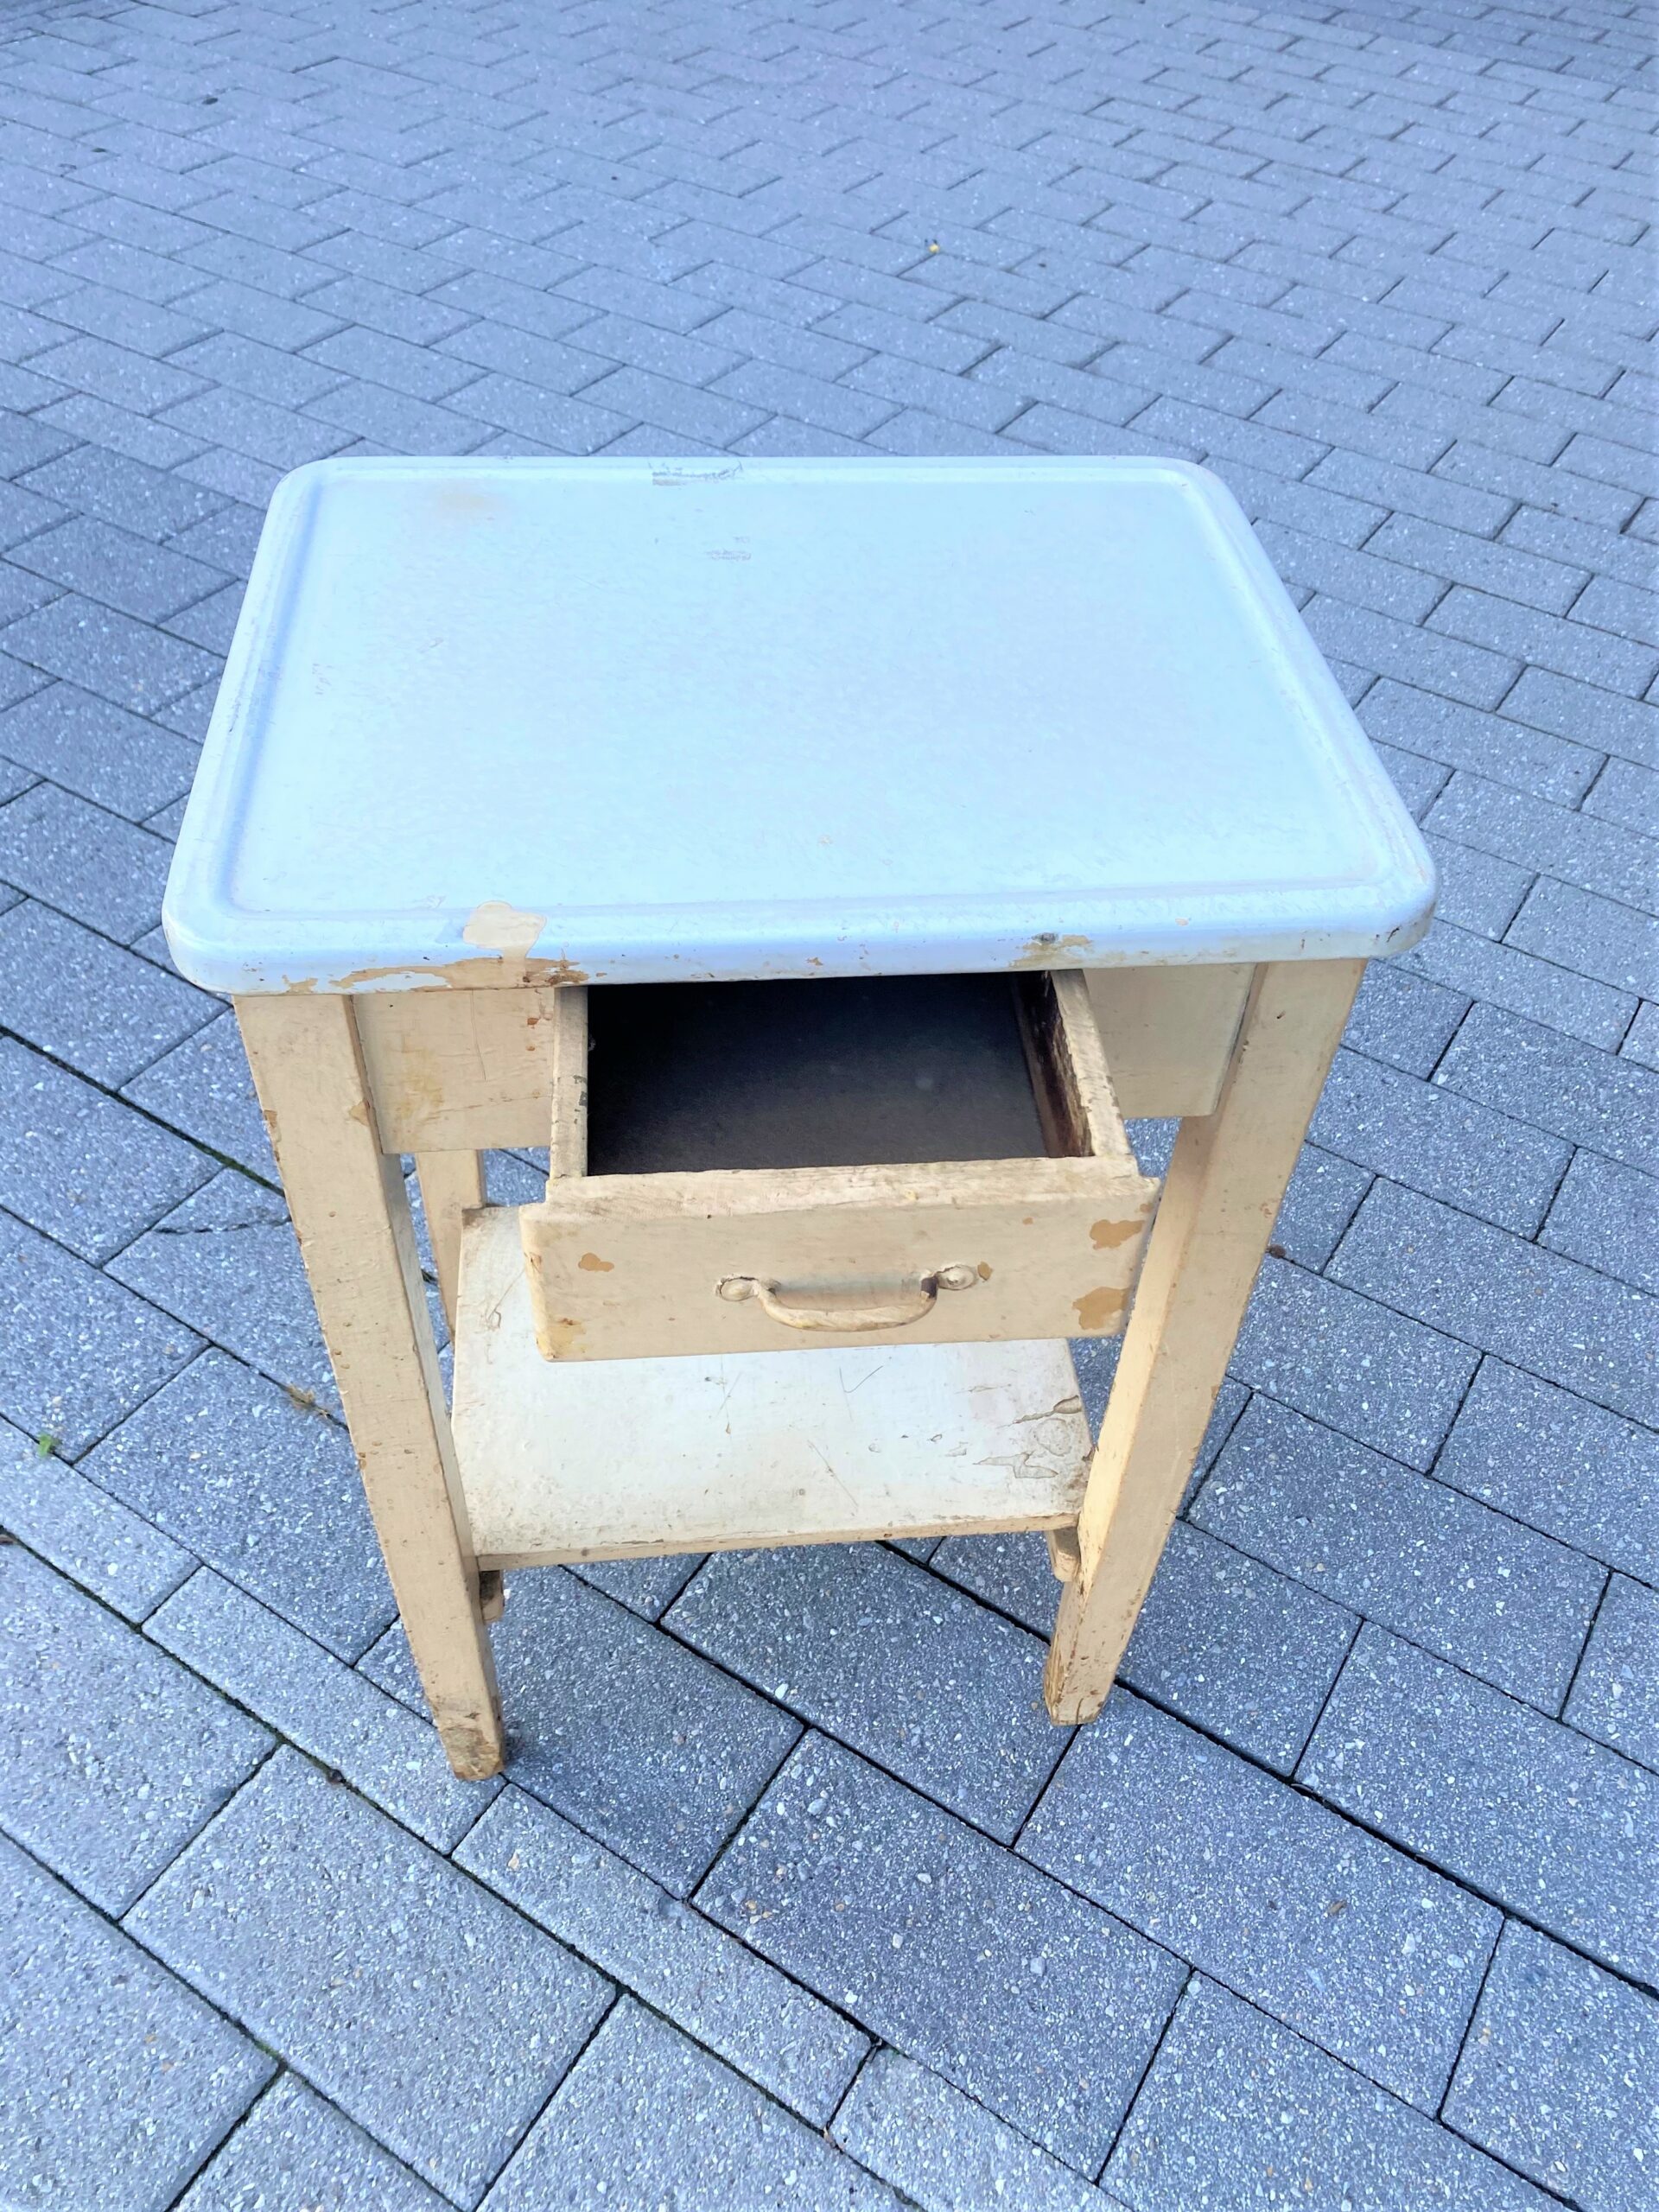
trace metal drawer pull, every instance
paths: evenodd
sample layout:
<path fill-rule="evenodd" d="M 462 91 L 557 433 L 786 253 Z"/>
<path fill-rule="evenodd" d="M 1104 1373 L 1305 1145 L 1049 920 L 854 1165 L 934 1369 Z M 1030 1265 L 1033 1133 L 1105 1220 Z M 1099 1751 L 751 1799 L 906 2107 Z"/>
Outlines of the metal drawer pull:
<path fill-rule="evenodd" d="M 840 1302 L 820 1304 L 791 1302 L 779 1295 L 777 1285 L 752 1276 L 729 1276 L 716 1285 L 716 1295 L 733 1303 L 757 1299 L 767 1317 L 790 1328 L 808 1332 L 853 1333 L 904 1327 L 922 1319 L 933 1309 L 939 1290 L 966 1290 L 982 1280 L 974 1266 L 950 1265 L 919 1278 L 913 1292 L 901 1299 L 887 1304 L 854 1305 Z"/>

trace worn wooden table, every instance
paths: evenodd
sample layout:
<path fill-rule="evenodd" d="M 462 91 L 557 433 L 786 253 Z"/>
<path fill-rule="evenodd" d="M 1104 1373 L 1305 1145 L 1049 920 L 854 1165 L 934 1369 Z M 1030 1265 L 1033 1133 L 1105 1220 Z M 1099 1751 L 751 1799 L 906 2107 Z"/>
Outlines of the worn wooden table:
<path fill-rule="evenodd" d="M 275 498 L 168 891 L 167 934 L 182 972 L 234 999 L 394 1591 L 440 1734 L 458 1775 L 495 1771 L 503 1740 L 487 1628 L 505 1567 L 735 1545 L 1042 1528 L 1064 1583 L 1045 1688 L 1056 1721 L 1088 1720 L 1103 1702 L 1181 1497 L 1292 1168 L 1367 958 L 1405 949 L 1427 926 L 1434 877 L 1423 846 L 1229 494 L 1199 469 L 1138 461 L 650 462 L 326 462 L 289 479 Z M 588 1033 L 613 1038 L 600 1070 L 730 1066 L 695 1033 L 733 1005 L 693 986 L 794 983 L 736 1027 L 787 1043 L 790 1087 L 858 1092 L 853 1059 L 823 1061 L 816 1012 L 877 1035 L 894 1110 L 769 1162 L 741 1151 L 766 1057 L 729 1078 L 730 1152 L 626 1154 L 614 1104 L 587 1128 Z M 846 999 L 858 979 L 1024 977 L 1020 1007 L 1039 1141 L 992 1125 L 1000 1007 L 964 983 L 922 998 Z M 1128 1326 L 1099 1440 L 1091 1450 L 1064 1339 L 1122 1331 Z M 547 1145 L 549 1193 L 540 1207 L 486 1208 L 480 1154 Z M 402 1169 L 413 1154 L 457 1364 L 448 1408 Z M 1120 1116 L 1180 1118 L 1161 1198 L 1128 1152 Z M 952 1128 L 919 1158 L 895 1133 Z M 689 1022 L 692 1058 L 660 1059 Z"/>

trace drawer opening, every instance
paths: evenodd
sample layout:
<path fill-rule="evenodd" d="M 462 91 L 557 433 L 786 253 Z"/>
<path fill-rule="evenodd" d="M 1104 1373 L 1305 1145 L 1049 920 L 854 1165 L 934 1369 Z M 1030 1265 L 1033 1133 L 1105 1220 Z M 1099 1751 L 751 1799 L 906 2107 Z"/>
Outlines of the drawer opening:
<path fill-rule="evenodd" d="M 1128 1151 L 1082 976 L 1071 972 L 1017 976 L 976 975 L 721 984 L 647 985 L 560 992 L 561 1049 L 556 1055 L 556 1131 L 564 1136 L 552 1173 L 598 1176 L 1082 1156 Z"/>

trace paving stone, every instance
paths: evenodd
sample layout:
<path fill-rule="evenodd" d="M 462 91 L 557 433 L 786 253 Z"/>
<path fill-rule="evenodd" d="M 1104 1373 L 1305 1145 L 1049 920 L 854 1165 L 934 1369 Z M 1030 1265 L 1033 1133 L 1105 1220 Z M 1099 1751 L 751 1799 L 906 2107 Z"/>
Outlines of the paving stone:
<path fill-rule="evenodd" d="M 273 494 L 284 470 L 279 467 L 239 452 L 209 446 L 176 464 L 177 474 L 238 502 L 264 505 Z"/>
<path fill-rule="evenodd" d="M 1079 1734 L 1021 1838 L 1021 1853 L 1408 2102 L 1433 2112 L 1450 2075 L 1498 1929 L 1495 1913 L 1329 1809 L 1119 1688 L 1098 1720 Z"/>
<path fill-rule="evenodd" d="M 1440 890 L 1436 912 L 1440 918 L 1457 927 L 1499 941 L 1517 912 L 1533 880 L 1533 872 L 1465 844 L 1460 844 L 1431 831 L 1424 840 L 1439 871 Z M 1416 812 L 1420 822 L 1427 820 L 1428 809 Z"/>
<path fill-rule="evenodd" d="M 1262 2015 L 1212 1982 L 1194 1979 L 1106 2170 L 1106 2183 L 1137 2212 L 1229 2212 L 1248 2204 L 1255 2212 L 1283 2212 L 1313 2205 L 1323 2212 L 1541 2212 L 1548 2199 L 1453 2134 Z"/>
<path fill-rule="evenodd" d="M 509 1777 L 674 1893 L 683 1897 L 700 1878 L 799 1734 L 798 1726 L 697 1656 L 563 1572 L 544 1570 L 512 1578 L 507 1609 L 493 1637 L 509 1726 Z M 401 1628 L 395 1628 L 364 1663 L 371 1678 L 423 1713 L 425 1709 Z"/>
<path fill-rule="evenodd" d="M 1427 1468 L 1448 1430 L 1476 1365 L 1473 1351 L 1369 1296 L 1358 1298 L 1338 1280 L 1317 1277 L 1268 1256 L 1263 1264 L 1234 1357 L 1231 1371 L 1237 1379 L 1411 1465 Z M 1340 1271 L 1358 1224 L 1346 1237 L 1334 1265 Z M 1376 1185 L 1357 1216 L 1363 1224 L 1380 1187 Z"/>
<path fill-rule="evenodd" d="M 1653 2173 L 1659 2146 L 1659 2005 L 1531 1929 L 1507 1925 L 1446 2107 L 1447 2123 L 1551 2190 L 1593 2212 L 1637 2212 L 1651 2202 Z"/>
<path fill-rule="evenodd" d="M 285 2204 L 305 2207 L 305 2212 L 359 2212 L 371 2204 L 376 2212 L 444 2212 L 444 2201 L 291 2074 L 283 2073 L 259 2101 L 178 2203 L 177 2212 L 272 2212 Z"/>
<path fill-rule="evenodd" d="M 1067 2163 L 1090 2171 L 1100 2160 L 1176 1997 L 1183 1970 L 1163 1953 L 839 1747 L 810 1737 L 797 1750 L 699 1893 L 703 1910 L 742 1934 L 750 1946 L 991 2108 Z"/>
<path fill-rule="evenodd" d="M 1567 1691 L 1603 1589 L 1603 1571 L 1573 1550 L 1281 1407 L 1257 1397 L 1242 1419 L 1191 1511 L 1198 1524 L 1230 1544 L 1516 1695 L 1555 1713 Z"/>
<path fill-rule="evenodd" d="M 19 1043 L 0 1037 L 0 1205 L 90 1261 L 106 1259 L 156 1217 L 156 1211 L 193 1191 L 212 1173 L 212 1164 L 191 1147 Z"/>
<path fill-rule="evenodd" d="M 1621 760 L 1611 760 L 1584 801 L 1583 813 L 1631 829 L 1649 839 L 1659 839 L 1659 774 Z"/>
<path fill-rule="evenodd" d="M 684 1554 L 659 1558 L 583 1563 L 572 1566 L 569 1571 L 648 1621 L 657 1621 L 702 1562 L 703 1554 Z"/>
<path fill-rule="evenodd" d="M 1539 1238 L 1543 1244 L 1647 1291 L 1659 1294 L 1659 1179 L 1586 1150 L 1576 1154 Z"/>
<path fill-rule="evenodd" d="M 78 2212 L 162 2212 L 253 2099 L 273 2070 L 270 2060 L 120 1933 L 9 1843 L 0 1842 L 0 1977 L 5 1986 L 6 2067 L 0 2073 L 0 2193 L 18 2207 L 75 2206 Z"/>
<path fill-rule="evenodd" d="M 1460 483 L 1440 473 L 1429 476 L 1399 464 L 1335 450 L 1308 473 L 1308 483 L 1480 537 L 1493 537 L 1510 515 L 1511 500 L 1485 483 Z"/>
<path fill-rule="evenodd" d="M 251 1772 L 271 1746 L 268 1734 L 18 1546 L 0 1547 L 0 1663 L 8 1719 L 0 1758 L 0 1821 L 13 1837 L 107 1913 L 124 1912 Z"/>
<path fill-rule="evenodd" d="M 1380 1180 L 1367 1197 L 1331 1268 L 1336 1281 L 1386 1301 L 1393 1307 L 1631 1417 L 1659 1426 L 1659 1300 L 1424 1198 Z"/>
<path fill-rule="evenodd" d="M 1271 1249 L 1275 1258 L 1287 1258 L 1315 1273 L 1328 1262 L 1370 1184 L 1370 1171 L 1314 1145 L 1304 1144 L 1276 1220 Z"/>
<path fill-rule="evenodd" d="M 1564 1719 L 1583 1732 L 1651 1767 L 1659 1767 L 1659 1593 L 1617 1573 L 1611 1582 L 1566 1707 Z"/>
<path fill-rule="evenodd" d="M 1620 1047 L 1621 1057 L 1644 1067 L 1659 1070 L 1659 1002 L 1644 1002 L 1639 1008 Z"/>
<path fill-rule="evenodd" d="M 1605 1053 L 1570 1041 L 1550 1029 L 1483 1006 L 1473 1008 L 1433 1078 L 1467 1096 L 1509 1110 L 1568 1140 L 1637 1168 L 1646 1168 L 1659 1154 L 1659 1077 Z"/>
<path fill-rule="evenodd" d="M 226 299 L 219 288 L 209 287 L 196 300 L 232 307 L 225 328 L 209 338 L 180 350 L 171 359 L 206 378 L 283 407 L 298 407 L 343 380 L 340 372 L 267 341 L 280 331 L 299 344 L 329 333 L 328 318 L 311 313 L 308 308 L 265 300 L 263 309 L 275 319 L 264 338 L 232 321 L 240 312 L 242 297 Z"/>
<path fill-rule="evenodd" d="M 9 624 L 3 634 L 6 651 L 32 666 L 65 679 L 140 715 L 161 708 L 219 673 L 216 658 L 126 615 L 69 592 L 43 608 Z"/>
<path fill-rule="evenodd" d="M 1506 943 L 1561 964 L 1618 991 L 1659 998 L 1659 921 L 1612 899 L 1601 898 L 1573 886 L 1546 878 L 1535 886 L 1510 930 Z"/>
<path fill-rule="evenodd" d="M 1659 1777 L 1371 1626 L 1357 1640 L 1302 1761 L 1298 1777 L 1308 1787 L 1430 1863 L 1612 1967 L 1652 1982 L 1659 1959 Z"/>
<path fill-rule="evenodd" d="M 1299 1757 L 1358 1624 L 1346 1612 L 1185 1522 L 1177 1522 L 1119 1671 L 1128 1685 L 1278 1771 L 1288 1772 Z"/>
<path fill-rule="evenodd" d="M 8 1029 L 100 1083 L 116 1085 L 138 1072 L 203 1025 L 217 1004 L 213 999 L 47 907 L 29 900 L 0 912 L 0 995 Z"/>
<path fill-rule="evenodd" d="M 1402 752 L 1398 746 L 1375 746 L 1371 748 L 1389 773 L 1389 781 L 1415 822 L 1421 820 L 1446 784 L 1449 771 L 1438 761 L 1427 761 L 1414 752 Z M 1329 664 L 1350 699 L 1358 699 L 1367 687 L 1366 670 L 1343 659 L 1332 659 Z M 1440 909 L 1446 907 L 1446 873 L 1444 867 L 1440 871 Z"/>
<path fill-rule="evenodd" d="M 244 594 L 244 585 L 239 581 L 225 586 L 168 619 L 164 626 L 170 634 L 183 638 L 218 657 L 228 654 L 234 637 Z"/>
<path fill-rule="evenodd" d="M 1659 658 L 1648 647 L 1544 613 L 1459 584 L 1448 593 L 1429 618 L 1427 626 L 1575 679 L 1586 680 L 1630 696 L 1639 696 L 1659 671 Z"/>
<path fill-rule="evenodd" d="M 869 2049 L 868 2037 L 730 1936 L 519 1790 L 512 1790 L 487 1812 L 455 1855 L 461 1864 L 536 1922 L 817 2126 L 826 2125 Z"/>
<path fill-rule="evenodd" d="M 1122 1338 L 1075 1339 L 1069 1346 L 1090 1433 L 1097 1438 L 1122 1342 Z M 1189 1478 L 1188 1494 L 1213 1461 L 1249 1395 L 1242 1383 L 1224 1378 L 1218 1390 Z"/>
<path fill-rule="evenodd" d="M 859 2212 L 898 2212 L 899 2201 L 885 2186 L 835 2151 L 823 2139 L 675 2031 L 626 1999 L 614 2009 L 486 2201 L 487 2212 L 574 2212 L 596 2203 L 776 2206 L 798 2202 Z"/>
<path fill-rule="evenodd" d="M 0 1526 L 126 1618 L 141 1620 L 196 1567 L 193 1557 L 105 1493 L 64 1461 L 6 1423 L 0 1423 Z"/>
<path fill-rule="evenodd" d="M 1604 755 L 1593 744 L 1593 725 L 1584 729 L 1583 742 L 1536 730 L 1509 717 L 1511 693 L 1503 718 L 1386 677 L 1365 695 L 1359 718 L 1373 737 L 1569 807 L 1583 798 L 1601 768 Z M 1384 527 L 1384 531 L 1427 527 L 1396 515 Z M 1483 540 L 1459 536 L 1460 543 L 1489 555 L 1498 550 Z"/>
<path fill-rule="evenodd" d="M 1368 967 L 1344 1037 L 1348 1047 L 1418 1076 L 1431 1074 L 1469 1009 L 1470 999 L 1433 982 L 1403 973 L 1396 963 L 1376 962 Z"/>
<path fill-rule="evenodd" d="M 452 1776 L 431 1726 L 245 1593 L 204 1567 L 148 1621 L 146 1632 L 155 1642 L 330 1770 L 439 1851 L 451 1851 L 499 1790 L 499 1782 L 462 1783 Z"/>
<path fill-rule="evenodd" d="M 369 440 L 385 451 L 414 450 L 435 454 L 462 454 L 473 451 L 483 442 L 482 424 L 451 410 L 393 392 L 384 386 L 355 381 L 342 384 L 308 404 L 307 413 L 321 419 L 310 426 L 316 435 L 307 442 L 323 452 L 341 450 L 356 440 Z M 271 464 L 280 468 L 292 464 L 275 458 Z"/>
<path fill-rule="evenodd" d="M 1630 993 L 1532 955 L 1516 942 L 1496 944 L 1478 934 L 1436 921 L 1427 938 L 1400 957 L 1405 971 L 1594 1044 L 1611 1048 L 1623 1034 L 1635 1007 Z"/>
<path fill-rule="evenodd" d="M 664 1616 L 671 1632 L 772 1698 L 1003 1841 L 1012 1841 L 1063 1751 L 1066 1737 L 1050 1724 L 1040 1703 L 1045 1648 L 1033 1637 L 883 1546 L 808 1546 L 713 1556 Z"/>
<path fill-rule="evenodd" d="M 1032 1532 L 949 1538 L 942 1542 L 902 1546 L 911 1556 L 927 1559 L 936 1574 L 976 1596 L 1045 1639 L 1052 1633 L 1059 1592 L 1044 1535 Z"/>
<path fill-rule="evenodd" d="M 101 520 L 77 517 L 15 549 L 11 557 L 28 570 L 144 622 L 159 622 L 217 589 L 225 581 L 220 572 L 171 548 L 159 545 Z"/>
<path fill-rule="evenodd" d="M 1385 550 L 1376 537 L 1369 542 L 1367 552 L 1357 552 L 1269 521 L 1258 528 L 1257 533 L 1280 575 L 1287 582 L 1323 591 L 1333 597 L 1411 622 L 1421 621 L 1443 594 L 1444 585 L 1438 577 L 1394 559 L 1375 557 Z M 1465 543 L 1484 543 L 1464 538 Z"/>
<path fill-rule="evenodd" d="M 1339 1052 L 1313 1121 L 1313 1134 L 1321 1144 L 1378 1173 L 1524 1235 L 1537 1230 L 1568 1166 L 1570 1147 L 1516 1120 L 1352 1052 Z"/>
<path fill-rule="evenodd" d="M 119 707 L 65 683 L 52 683 L 0 715 L 0 755 L 132 822 L 141 822 L 188 791 L 197 758 L 196 747 Z"/>
<path fill-rule="evenodd" d="M 1443 791 L 1426 823 L 1429 830 L 1637 907 L 1652 910 L 1659 899 L 1659 842 L 1618 823 L 1545 800 L 1471 774 L 1458 773 Z M 1612 763 L 1627 775 L 1640 773 L 1625 763 Z"/>
<path fill-rule="evenodd" d="M 277 1194 L 233 1169 L 225 1169 L 110 1262 L 110 1274 L 283 1386 L 333 1413 L 340 1411 L 337 1389 L 285 1205 Z"/>
<path fill-rule="evenodd" d="M 197 747 L 204 742 L 210 727 L 212 714 L 218 690 L 217 682 L 211 682 L 200 686 L 157 711 L 154 718 L 162 727 L 182 735 Z"/>
<path fill-rule="evenodd" d="M 328 369 L 389 386 L 426 400 L 441 400 L 473 379 L 479 372 L 468 360 L 461 360 L 384 333 L 357 327 L 334 332 L 311 346 L 309 358 Z M 331 385 L 340 380 L 337 375 L 327 379 Z M 285 404 L 300 403 L 285 396 Z"/>
<path fill-rule="evenodd" d="M 1406 517 L 1394 516 L 1367 543 L 1367 552 L 1394 562 L 1427 569 L 1432 575 L 1484 589 L 1548 613 L 1563 615 L 1583 588 L 1586 569 L 1522 550 L 1506 537 L 1496 543 Z M 1492 420 L 1489 411 L 1482 410 L 1485 421 Z"/>
<path fill-rule="evenodd" d="M 233 1013 L 226 1011 L 204 1027 L 200 1025 L 172 1051 L 158 1057 L 124 1088 L 134 1102 L 206 1147 L 275 1184 L 279 1179 Z M 204 1003 L 203 995 L 194 994 L 197 1004 Z"/>
<path fill-rule="evenodd" d="M 1358 1625 L 1351 1614 L 1183 1521 L 1176 1521 L 1119 1672 L 1128 1685 L 1267 1765 L 1287 1773 L 1296 1763 Z M 1058 1590 L 1041 1536 L 952 1538 L 933 1553 L 932 1571 L 973 1590 L 1046 1637 L 1052 1630 Z"/>
<path fill-rule="evenodd" d="M 349 442 L 335 429 L 308 419 L 247 392 L 220 387 L 171 404 L 160 419 L 188 434 L 283 471 L 328 456 Z M 324 394 L 312 406 L 327 408 L 331 394 Z"/>
<path fill-rule="evenodd" d="M 120 943 L 129 944 L 157 924 L 170 853 L 167 845 L 142 829 L 49 783 L 43 782 L 0 810 L 0 873 L 16 887 Z"/>
<path fill-rule="evenodd" d="M 209 1351 L 127 1420 L 85 1464 L 83 1471 L 103 1488 L 161 1528 L 234 1583 L 341 1657 L 355 1660 L 391 1618 L 394 1609 L 348 1440 L 342 1427 L 216 1351 Z"/>
<path fill-rule="evenodd" d="M 1028 2212 L 1099 2212 L 1104 2199 L 1071 2170 L 1039 2150 L 944 2080 L 897 2052 L 883 2048 L 867 2064 L 830 2129 L 835 2139 L 856 2159 L 899 2190 L 925 2212 L 967 2212 L 1005 2200 Z"/>
<path fill-rule="evenodd" d="M 1317 595 L 1302 610 L 1303 619 L 1323 652 L 1376 674 L 1417 681 L 1454 700 L 1476 708 L 1497 708 L 1521 673 L 1519 658 L 1489 651 L 1483 645 L 1440 637 L 1433 629 L 1392 620 L 1389 617 Z M 1348 455 L 1332 455 L 1331 461 L 1347 461 Z"/>
<path fill-rule="evenodd" d="M 294 1752 L 282 1750 L 128 1916 L 128 1929 L 202 1994 L 229 2010 L 377 2140 L 445 2193 L 473 2206 L 597 2024 L 608 1998 L 607 1984 L 460 1872 Z"/>
<path fill-rule="evenodd" d="M 1659 1577 L 1659 1440 L 1649 1431 L 1491 1357 L 1484 1362 L 1434 1470 L 1439 1478 L 1597 1559 L 1650 1581 Z"/>
<path fill-rule="evenodd" d="M 48 1435 L 71 1457 L 78 1456 L 186 1364 L 201 1346 L 197 1337 L 9 1215 L 0 1212 L 0 1414 L 35 1439 Z"/>
<path fill-rule="evenodd" d="M 1529 668 L 1503 703 L 1506 715 L 1518 721 L 1649 766 L 1659 766 L 1659 709 L 1546 670 Z"/>

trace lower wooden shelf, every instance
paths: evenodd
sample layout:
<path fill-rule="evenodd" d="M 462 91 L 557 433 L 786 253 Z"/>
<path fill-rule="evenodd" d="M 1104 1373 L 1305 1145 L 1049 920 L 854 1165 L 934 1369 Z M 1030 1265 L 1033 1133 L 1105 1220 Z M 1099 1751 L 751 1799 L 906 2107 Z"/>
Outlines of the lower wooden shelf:
<path fill-rule="evenodd" d="M 454 1395 L 454 1442 L 480 1566 L 498 1567 L 804 1542 L 1060 1528 L 1076 1522 L 1090 1446 L 1069 1351 L 1064 1341 L 938 1344 L 554 1364 L 537 1351 L 516 1211 L 503 1207 L 467 1216 L 463 1236 Z"/>

